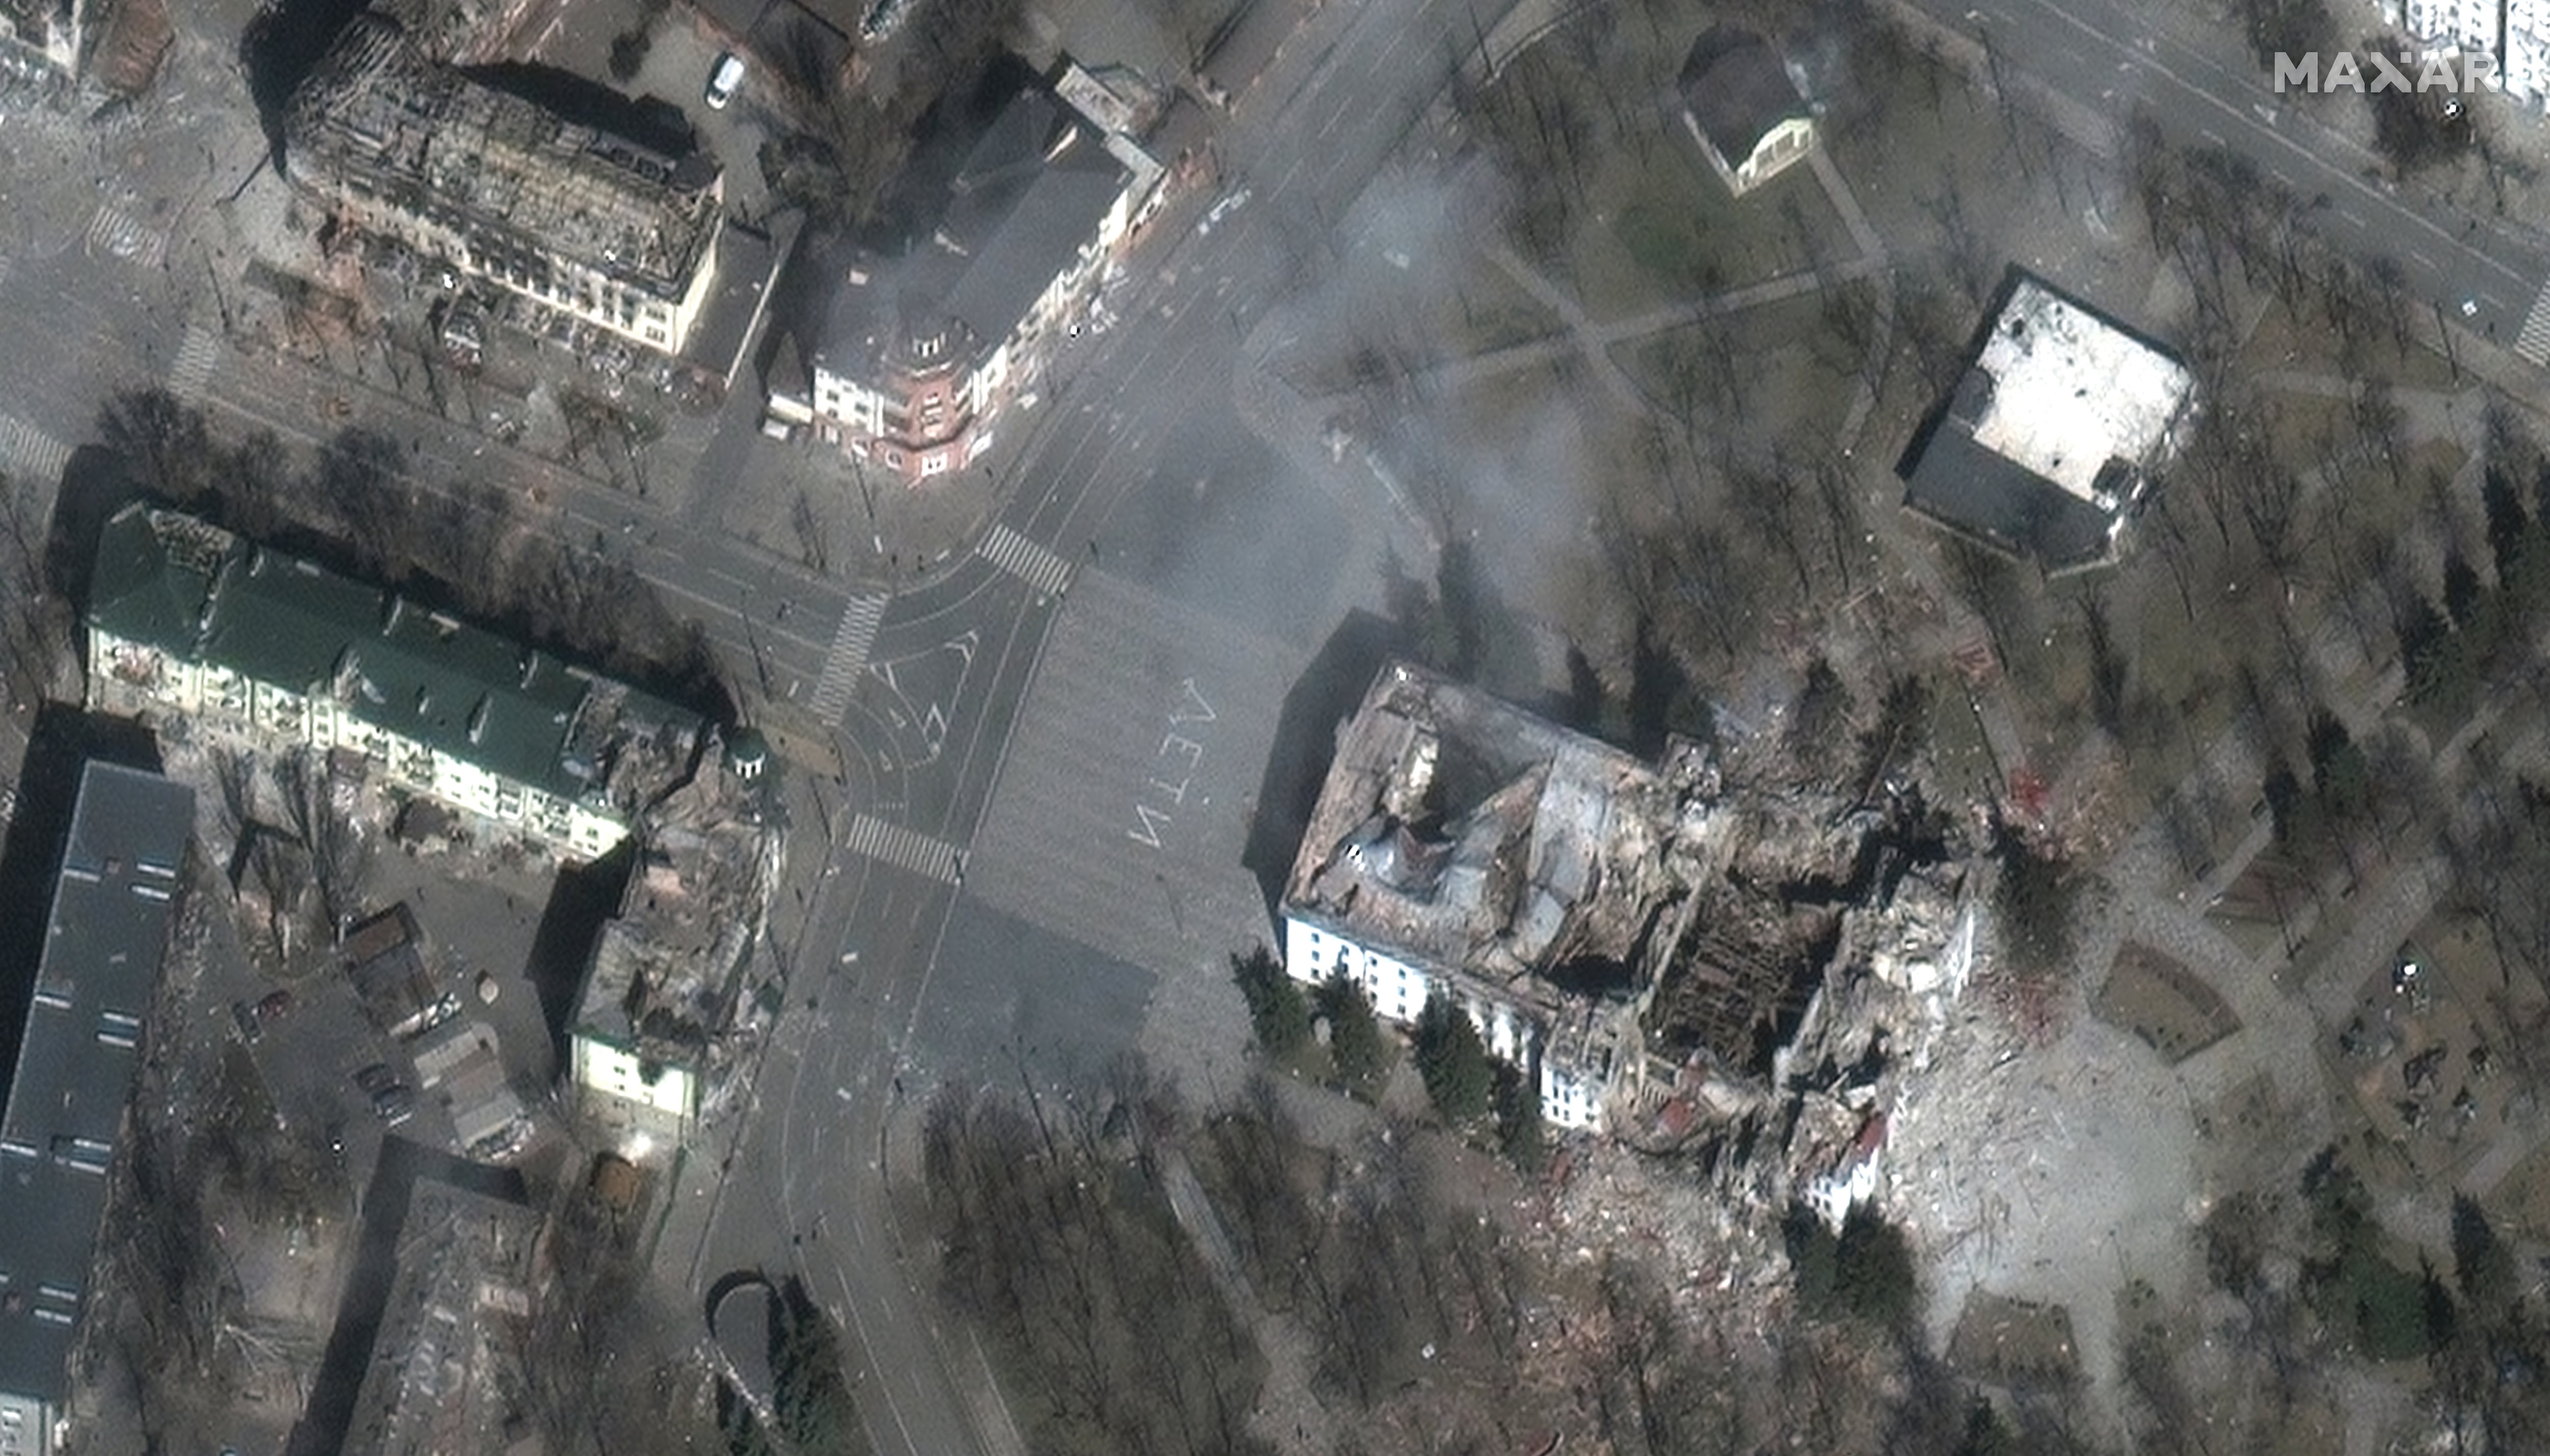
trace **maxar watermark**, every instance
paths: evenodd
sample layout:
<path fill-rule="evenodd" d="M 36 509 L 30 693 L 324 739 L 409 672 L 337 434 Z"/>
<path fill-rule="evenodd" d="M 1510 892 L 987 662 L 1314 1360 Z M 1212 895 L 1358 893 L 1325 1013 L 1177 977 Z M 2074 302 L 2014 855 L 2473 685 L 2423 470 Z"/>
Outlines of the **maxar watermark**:
<path fill-rule="evenodd" d="M 2342 50 L 2326 57 L 2316 51 L 2295 55 L 2279 51 L 2272 59 L 2272 78 L 2275 91 L 2281 94 L 2298 91 L 2306 94 L 2345 92 L 2361 94 L 2395 91 L 2404 93 L 2441 92 L 2450 95 L 2473 95 L 2496 86 L 2498 78 L 2495 59 L 2483 53 L 2464 51 L 2433 51 L 2420 56 L 2393 56 L 2375 50 L 2362 56 Z"/>

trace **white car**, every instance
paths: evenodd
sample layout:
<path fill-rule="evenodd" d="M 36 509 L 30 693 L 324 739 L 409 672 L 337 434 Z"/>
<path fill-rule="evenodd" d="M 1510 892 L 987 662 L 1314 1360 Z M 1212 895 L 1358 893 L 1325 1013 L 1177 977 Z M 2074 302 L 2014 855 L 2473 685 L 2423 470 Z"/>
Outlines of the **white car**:
<path fill-rule="evenodd" d="M 1251 189 L 1244 186 L 1215 203 L 1206 215 L 1198 229 L 1199 235 L 1209 235 L 1212 229 L 1250 200 Z"/>
<path fill-rule="evenodd" d="M 745 64 L 742 58 L 733 52 L 723 52 L 716 63 L 706 87 L 705 98 L 711 109 L 724 109 L 738 90 L 745 73 Z"/>

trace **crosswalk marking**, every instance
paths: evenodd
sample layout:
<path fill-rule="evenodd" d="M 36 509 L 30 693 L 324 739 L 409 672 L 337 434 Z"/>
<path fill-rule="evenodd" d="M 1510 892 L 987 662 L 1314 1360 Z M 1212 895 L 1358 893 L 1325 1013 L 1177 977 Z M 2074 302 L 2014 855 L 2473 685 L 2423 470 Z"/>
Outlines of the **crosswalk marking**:
<path fill-rule="evenodd" d="M 159 264 L 163 257 L 167 240 L 164 233 L 148 226 L 112 203 L 99 205 L 92 217 L 85 238 L 87 251 L 93 256 L 101 251 L 147 266 Z"/>
<path fill-rule="evenodd" d="M 169 383 L 170 392 L 182 398 L 193 399 L 201 396 L 219 360 L 220 345 L 212 331 L 202 325 L 190 323 L 186 329 L 172 367 Z"/>
<path fill-rule="evenodd" d="M 850 851 L 949 884 L 962 883 L 964 852 L 938 839 L 861 813 L 852 823 L 846 840 Z"/>
<path fill-rule="evenodd" d="M 2550 365 L 2550 284 L 2545 284 L 2532 307 L 2513 348 L 2518 355 L 2536 366 Z"/>
<path fill-rule="evenodd" d="M 1032 540 L 1005 524 L 996 523 L 977 549 L 991 564 L 1020 578 L 1039 592 L 1048 595 L 1058 595 L 1068 584 L 1072 572 L 1069 563 L 1049 548 Z"/>
<path fill-rule="evenodd" d="M 882 595 L 866 595 L 850 599 L 826 659 L 812 701 L 815 711 L 827 724 L 836 724 L 847 709 L 852 692 L 872 646 L 886 601 Z"/>
<path fill-rule="evenodd" d="M 70 458 L 71 448 L 32 425 L 13 416 L 0 416 L 0 465 L 24 480 L 51 482 L 58 481 Z"/>

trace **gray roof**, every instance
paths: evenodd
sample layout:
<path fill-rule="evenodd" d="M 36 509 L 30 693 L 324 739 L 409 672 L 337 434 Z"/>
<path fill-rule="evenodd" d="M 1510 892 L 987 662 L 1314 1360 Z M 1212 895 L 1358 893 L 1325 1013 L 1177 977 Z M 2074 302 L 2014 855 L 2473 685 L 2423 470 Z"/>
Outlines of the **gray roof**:
<path fill-rule="evenodd" d="M 738 373 L 788 246 L 793 243 L 796 223 L 792 220 L 778 237 L 738 224 L 721 230 L 716 251 L 712 289 L 689 335 L 681 357 L 695 366 L 714 373 L 731 386 Z"/>
<path fill-rule="evenodd" d="M 1782 122 L 1812 115 L 1776 51 L 1758 35 L 1727 22 L 1719 22 L 1701 34 L 1689 53 L 1679 79 L 1682 98 L 1697 125 L 1729 167 L 1739 163 Z"/>
<path fill-rule="evenodd" d="M 92 762 L 83 772 L 8 1101 L 0 1116 L 0 1390 L 58 1405 L 67 1383 L 67 1356 L 87 1284 L 109 1189 L 107 1169 L 119 1137 L 169 926 L 170 910 L 193 821 L 193 792 L 151 773 Z"/>
<path fill-rule="evenodd" d="M 2109 555 L 2114 518 L 2092 503 L 2063 491 L 2024 467 L 1983 446 L 1952 411 L 1918 443 L 1906 477 L 1906 506 L 1932 520 L 2056 570 L 2095 562 Z"/>
<path fill-rule="evenodd" d="M 843 284 L 836 294 L 819 355 L 831 369 L 845 373 L 877 360 L 880 342 L 891 337 L 900 348 L 915 340 L 954 337 L 955 344 L 989 348 L 1010 338 L 1043 293 L 1095 241 L 1100 225 L 1130 183 L 1132 173 L 1107 149 L 1106 139 L 1047 90 L 1031 86 L 1014 98 L 975 144 L 949 186 L 945 209 L 929 242 L 907 257 L 869 266 L 867 285 Z"/>

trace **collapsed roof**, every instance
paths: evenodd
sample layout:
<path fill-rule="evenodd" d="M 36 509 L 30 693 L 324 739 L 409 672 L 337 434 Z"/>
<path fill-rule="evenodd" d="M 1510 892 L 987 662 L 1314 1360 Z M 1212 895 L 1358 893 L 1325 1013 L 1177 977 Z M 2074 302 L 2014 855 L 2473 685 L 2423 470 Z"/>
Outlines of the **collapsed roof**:
<path fill-rule="evenodd" d="M 721 201 L 720 172 L 714 158 L 692 146 L 673 151 L 598 126 L 573 121 L 469 72 L 429 59 L 390 16 L 371 10 L 354 17 L 292 98 L 285 126 L 296 169 L 314 171 L 417 214 L 447 218 L 476 244 L 510 244 L 524 270 L 545 274 L 545 258 L 560 256 L 666 301 L 684 298 L 717 238 Z"/>
<path fill-rule="evenodd" d="M 1697 861 L 1712 852 L 1711 814 L 1698 792 L 1707 772 L 1696 747 L 1677 746 L 1661 769 L 1403 661 L 1386 665 L 1345 730 L 1284 894 L 1285 913 L 1440 975 L 1474 977 L 1527 1003 L 1553 1004 L 1549 980 L 1583 963 L 1639 968 L 1659 946 L 1659 922 L 1689 886 Z"/>

